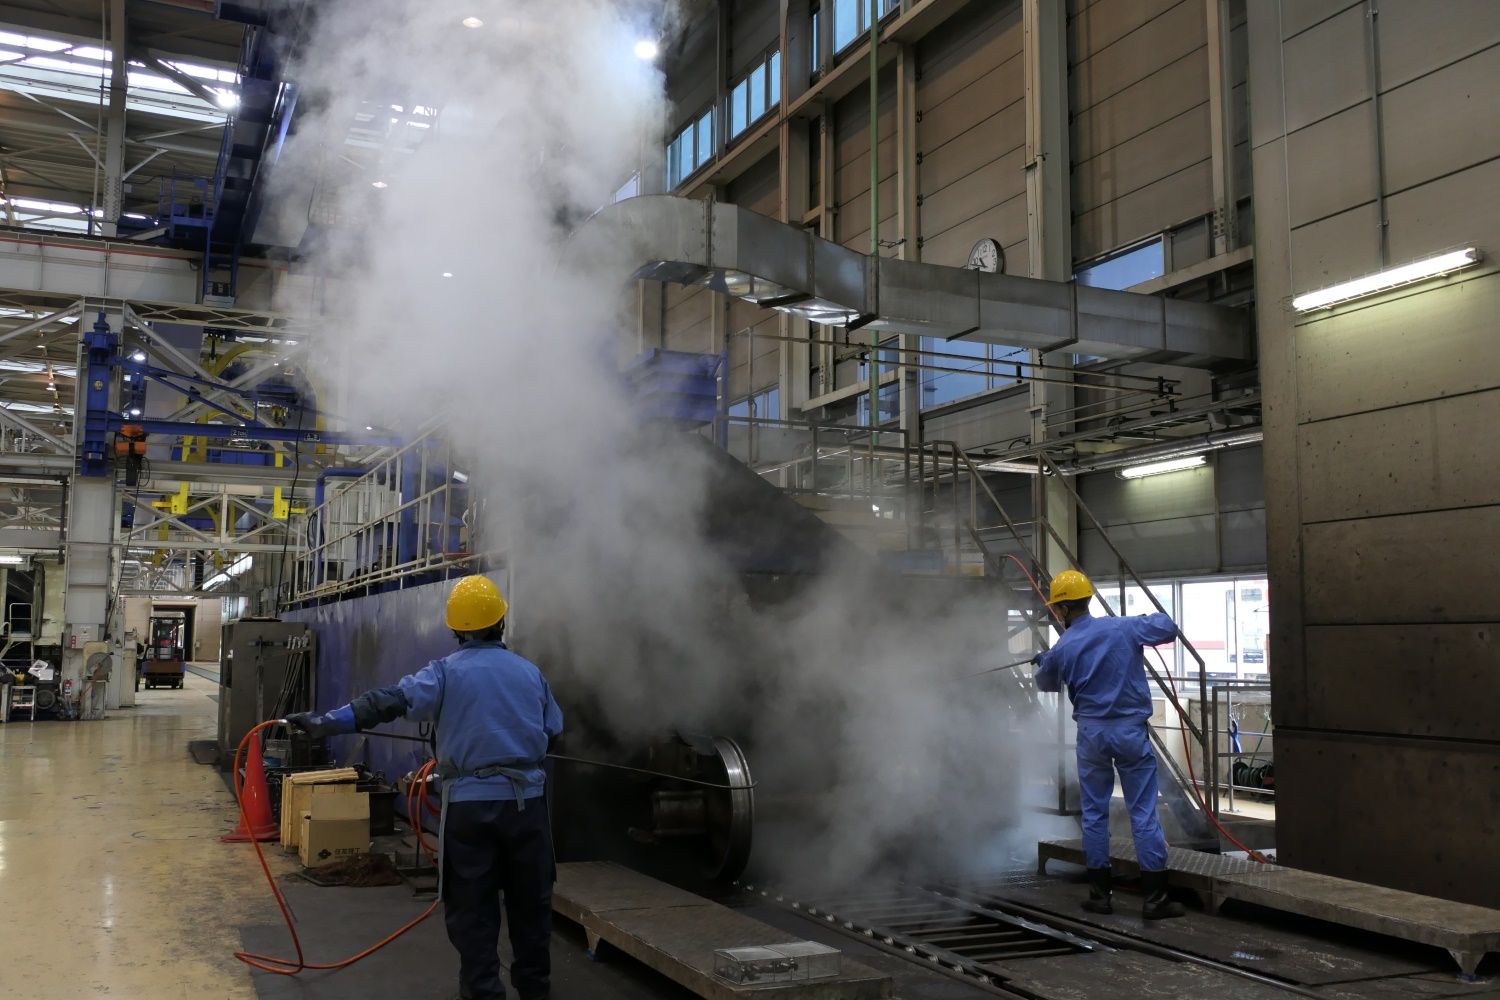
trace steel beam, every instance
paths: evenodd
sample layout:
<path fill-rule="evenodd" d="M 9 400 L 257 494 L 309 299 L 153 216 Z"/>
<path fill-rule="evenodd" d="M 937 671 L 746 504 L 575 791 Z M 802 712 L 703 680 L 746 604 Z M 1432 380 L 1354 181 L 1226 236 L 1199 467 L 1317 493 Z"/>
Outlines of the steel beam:
<path fill-rule="evenodd" d="M 126 13 L 126 0 L 109 0 L 109 36 L 112 64 L 103 173 L 103 212 L 99 230 L 102 235 L 112 238 L 117 234 L 118 222 L 123 210 L 123 187 L 125 175 L 125 156 L 128 79 L 126 52 L 129 43 Z"/>

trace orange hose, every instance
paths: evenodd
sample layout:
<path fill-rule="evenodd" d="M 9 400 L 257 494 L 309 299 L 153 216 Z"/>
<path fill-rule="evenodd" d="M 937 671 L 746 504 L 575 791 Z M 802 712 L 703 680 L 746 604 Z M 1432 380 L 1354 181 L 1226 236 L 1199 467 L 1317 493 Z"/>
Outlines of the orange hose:
<path fill-rule="evenodd" d="M 284 897 L 271 872 L 259 842 L 252 838 L 250 842 L 254 848 L 263 873 L 277 903 L 293 944 L 296 956 L 293 960 L 240 951 L 234 952 L 234 957 L 247 965 L 275 974 L 290 976 L 309 970 L 326 971 L 346 968 L 377 952 L 431 916 L 441 900 L 436 898 L 425 911 L 375 944 L 352 956 L 334 963 L 310 963 L 306 961 L 295 923 Z M 246 829 L 250 829 L 239 774 L 240 761 L 253 737 L 263 729 L 279 724 L 279 720 L 268 720 L 253 727 L 240 742 L 235 753 L 232 784 L 239 804 L 241 821 Z M 436 763 L 430 760 L 418 774 L 428 772 Z M 425 784 L 422 791 L 425 799 Z"/>

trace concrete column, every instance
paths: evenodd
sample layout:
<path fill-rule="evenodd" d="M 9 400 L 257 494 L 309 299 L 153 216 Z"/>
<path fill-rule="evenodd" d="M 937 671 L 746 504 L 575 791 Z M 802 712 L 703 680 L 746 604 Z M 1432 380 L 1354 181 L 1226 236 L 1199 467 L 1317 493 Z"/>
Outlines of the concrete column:
<path fill-rule="evenodd" d="M 107 237 L 114 237 L 123 208 L 123 186 L 125 169 L 126 107 L 128 76 L 125 54 L 128 41 L 126 27 L 125 0 L 110 0 L 108 30 L 112 66 L 103 168 L 103 193 L 100 232 Z"/>
<path fill-rule="evenodd" d="M 1065 0 L 1023 0 L 1023 20 L 1027 164 L 1028 239 L 1030 276 L 1065 282 L 1072 277 L 1066 10 Z M 1076 552 L 1077 548 L 1076 511 L 1062 485 L 1037 475 L 1033 493 L 1034 511 L 1045 518 Z M 1066 385 L 1031 382 L 1030 391 L 1033 442 L 1040 443 L 1048 437 L 1048 414 L 1071 408 L 1073 393 Z M 1049 537 L 1036 546 L 1048 574 L 1070 567 L 1067 558 Z M 1045 355 L 1032 351 L 1032 361 L 1066 365 L 1072 359 L 1067 352 Z"/>
<path fill-rule="evenodd" d="M 783 116 L 780 126 L 779 151 L 780 221 L 802 227 L 810 209 L 811 173 L 811 148 L 808 119 Z M 807 0 L 782 0 L 780 7 L 781 71 L 781 92 L 784 107 L 806 90 L 809 83 L 811 54 L 808 28 L 809 6 Z M 779 355 L 780 412 L 770 415 L 784 420 L 800 415 L 809 395 L 811 363 L 810 344 L 784 340 Z M 782 312 L 778 321 L 778 335 L 806 342 L 810 338 L 811 324 L 804 318 Z"/>
<path fill-rule="evenodd" d="M 62 680 L 71 681 L 74 698 L 81 693 L 86 659 L 84 651 L 85 643 L 103 640 L 111 611 L 110 604 L 116 578 L 114 544 L 119 515 L 114 476 L 73 476 L 70 481 L 64 544 L 64 609 Z M 77 359 L 80 374 L 75 395 L 75 449 L 81 449 L 88 389 L 86 362 L 80 341 Z M 106 314 L 109 325 L 118 335 L 123 329 L 123 315 L 113 309 Z M 110 407 L 118 405 L 118 389 L 109 386 Z"/>
<path fill-rule="evenodd" d="M 1233 144 L 1235 130 L 1229 0 L 1204 0 L 1206 10 L 1211 146 L 1214 201 L 1213 236 L 1215 257 L 1238 247 L 1237 208 L 1238 195 L 1234 182 Z"/>

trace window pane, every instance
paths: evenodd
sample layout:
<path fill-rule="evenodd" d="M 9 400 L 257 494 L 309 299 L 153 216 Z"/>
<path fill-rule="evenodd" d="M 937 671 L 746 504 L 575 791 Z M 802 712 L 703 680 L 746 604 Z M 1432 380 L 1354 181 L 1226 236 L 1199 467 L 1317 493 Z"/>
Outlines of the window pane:
<path fill-rule="evenodd" d="M 728 138 L 732 139 L 738 136 L 748 125 L 749 84 L 748 79 L 742 81 L 733 88 L 729 100 L 729 119 Z"/>
<path fill-rule="evenodd" d="M 1269 626 L 1268 580 L 1261 578 L 1235 580 L 1236 594 L 1235 617 L 1238 673 L 1240 677 L 1258 679 L 1269 674 L 1267 633 Z"/>
<path fill-rule="evenodd" d="M 752 71 L 747 81 L 749 88 L 749 121 L 756 121 L 766 112 L 766 69 L 765 64 L 761 64 Z"/>
<path fill-rule="evenodd" d="M 859 11 L 861 4 L 868 0 L 833 0 L 834 23 L 833 44 L 834 51 L 840 51 L 851 44 L 860 32 L 860 22 Z"/>
<path fill-rule="evenodd" d="M 1182 585 L 1183 611 L 1180 623 L 1186 637 L 1202 658 L 1210 677 L 1233 677 L 1237 675 L 1237 651 L 1234 646 L 1235 626 L 1235 585 L 1233 581 L 1186 582 Z M 1198 666 L 1190 654 L 1184 657 L 1183 669 L 1186 676 L 1196 676 Z"/>
<path fill-rule="evenodd" d="M 810 33 L 811 45 L 811 69 L 815 74 L 821 67 L 821 41 L 820 37 L 822 17 L 820 11 L 814 11 L 811 18 L 811 29 Z"/>
<path fill-rule="evenodd" d="M 972 375 L 955 372 L 925 369 L 921 370 L 921 407 L 926 408 L 937 406 L 985 391 L 988 387 L 987 381 L 989 345 L 981 342 L 961 340 L 950 342 L 934 338 L 922 338 L 922 364 L 935 366 L 945 369 L 959 369 L 977 373 Z M 925 352 L 940 352 L 945 355 L 960 355 L 965 357 L 937 357 Z"/>
<path fill-rule="evenodd" d="M 679 168 L 679 180 L 685 180 L 695 170 L 693 131 L 690 126 L 684 133 L 680 145 Z"/>
<path fill-rule="evenodd" d="M 1164 270 L 1163 241 L 1159 238 L 1150 243 L 1091 265 L 1077 272 L 1074 277 L 1078 283 L 1088 286 L 1120 290 L 1162 275 Z"/>
<path fill-rule="evenodd" d="M 702 116 L 696 124 L 697 144 L 697 152 L 696 165 L 701 166 L 712 158 L 713 152 L 714 130 L 713 122 L 715 113 L 711 110 Z"/>
<path fill-rule="evenodd" d="M 768 77 L 769 87 L 769 106 L 775 106 L 780 102 L 781 84 L 781 59 L 779 51 L 772 53 L 769 63 Z"/>
<path fill-rule="evenodd" d="M 683 142 L 683 137 L 679 134 L 671 143 L 667 150 L 667 182 L 669 188 L 675 188 L 681 181 L 682 177 L 680 161 L 680 148 Z"/>

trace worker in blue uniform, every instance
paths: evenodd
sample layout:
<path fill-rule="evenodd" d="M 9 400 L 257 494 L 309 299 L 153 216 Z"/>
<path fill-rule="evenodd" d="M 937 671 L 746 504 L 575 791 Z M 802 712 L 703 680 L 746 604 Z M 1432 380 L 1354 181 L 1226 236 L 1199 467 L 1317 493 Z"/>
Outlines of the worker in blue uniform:
<path fill-rule="evenodd" d="M 1158 815 L 1157 759 L 1150 742 L 1148 722 L 1153 712 L 1142 647 L 1172 641 L 1178 630 L 1168 614 L 1094 618 L 1088 611 L 1096 590 L 1084 574 L 1069 569 L 1052 580 L 1048 603 L 1054 610 L 1063 633 L 1056 645 L 1036 658 L 1035 682 L 1042 691 L 1056 692 L 1066 685 L 1077 725 L 1077 759 L 1081 798 L 1083 841 L 1090 889 L 1083 908 L 1099 914 L 1113 913 L 1109 843 L 1109 818 L 1116 769 L 1119 773 L 1130 818 L 1145 897 L 1143 915 L 1147 920 L 1182 916 L 1183 908 L 1169 898 L 1167 887 L 1167 846 Z"/>
<path fill-rule="evenodd" d="M 511 983 L 522 1000 L 545 1000 L 550 988 L 551 898 L 556 869 L 545 795 L 545 756 L 564 726 L 561 711 L 538 667 L 506 648 L 502 640 L 507 603 L 493 582 L 477 574 L 459 581 L 448 598 L 446 620 L 460 648 L 390 686 L 362 694 L 348 704 L 322 715 L 304 713 L 288 717 L 288 723 L 316 737 L 358 732 L 398 718 L 436 722 L 438 772 L 442 779 L 441 890 L 449 939 L 460 954 L 460 997 L 469 1000 L 498 1000 L 506 996 L 498 954 L 502 898 L 513 952 Z"/>

